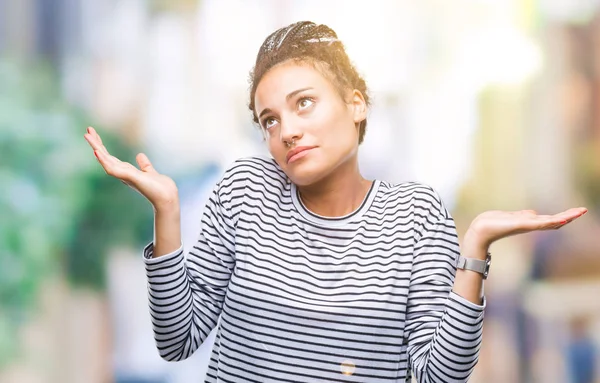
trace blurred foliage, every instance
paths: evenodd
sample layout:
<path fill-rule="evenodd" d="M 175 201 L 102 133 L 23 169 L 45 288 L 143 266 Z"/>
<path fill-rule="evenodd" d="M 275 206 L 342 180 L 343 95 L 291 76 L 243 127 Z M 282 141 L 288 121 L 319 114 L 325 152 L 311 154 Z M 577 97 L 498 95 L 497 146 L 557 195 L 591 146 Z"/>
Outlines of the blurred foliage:
<path fill-rule="evenodd" d="M 600 210 L 600 144 L 597 140 L 589 139 L 579 144 L 575 154 L 574 169 L 575 181 L 577 190 L 581 191 L 587 207 L 598 214 Z"/>
<path fill-rule="evenodd" d="M 45 278 L 56 273 L 66 274 L 73 286 L 102 290 L 105 282 L 105 256 L 109 248 L 120 245 L 140 246 L 152 236 L 152 209 L 142 197 L 105 173 L 95 159 L 83 136 L 90 119 L 81 111 L 67 104 L 61 96 L 56 74 L 51 68 L 38 64 L 34 66 L 8 60 L 0 60 L 0 208 L 0 367 L 16 352 L 18 325 L 34 310 L 37 295 Z M 115 155 L 125 159 L 132 158 L 135 152 L 116 137 L 101 130 L 106 145 Z"/>
<path fill-rule="evenodd" d="M 152 238 L 153 232 L 152 220 L 153 216 L 151 205 L 140 195 L 119 181 L 107 175 L 94 159 L 94 169 L 82 177 L 84 189 L 80 191 L 89 197 L 74 216 L 74 229 L 66 250 L 66 264 L 69 278 L 75 286 L 87 286 L 101 289 L 105 288 L 105 256 L 111 247 L 122 245 L 142 246 L 146 242 Z M 133 159 L 136 153 L 115 137 L 101 131 L 103 142 L 113 155 L 122 159 Z M 94 157 L 87 143 L 78 135 L 79 145 L 85 145 L 87 157 Z"/>

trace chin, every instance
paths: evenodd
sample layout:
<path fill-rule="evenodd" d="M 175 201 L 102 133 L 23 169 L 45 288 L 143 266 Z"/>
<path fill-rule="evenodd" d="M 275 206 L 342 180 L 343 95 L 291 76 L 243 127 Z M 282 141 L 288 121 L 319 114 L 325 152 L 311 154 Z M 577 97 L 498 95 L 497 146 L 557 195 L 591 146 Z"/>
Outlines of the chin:
<path fill-rule="evenodd" d="M 317 163 L 317 161 L 308 161 L 300 163 L 300 162 L 288 165 L 282 168 L 291 181 L 298 186 L 308 186 L 317 183 L 328 175 L 330 171 Z"/>

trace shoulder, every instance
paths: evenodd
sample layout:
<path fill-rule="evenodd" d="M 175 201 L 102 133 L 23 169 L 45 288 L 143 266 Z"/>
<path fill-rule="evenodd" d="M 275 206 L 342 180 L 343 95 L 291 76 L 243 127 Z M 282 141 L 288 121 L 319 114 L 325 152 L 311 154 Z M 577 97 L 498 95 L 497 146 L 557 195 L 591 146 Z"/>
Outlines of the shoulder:
<path fill-rule="evenodd" d="M 281 168 L 277 164 L 274 159 L 261 156 L 252 156 L 237 159 L 227 167 L 217 185 L 218 192 L 224 199 L 239 197 L 247 194 L 249 190 L 268 190 L 273 191 L 285 188 L 287 181 L 287 177 Z"/>
<path fill-rule="evenodd" d="M 233 162 L 225 170 L 223 176 L 219 183 L 224 187 L 231 185 L 251 184 L 260 183 L 266 180 L 284 182 L 287 176 L 272 158 L 260 156 L 252 156 L 238 159 Z"/>
<path fill-rule="evenodd" d="M 405 210 L 404 214 L 399 214 L 405 223 L 407 217 L 412 228 L 415 242 L 420 240 L 426 231 L 430 230 L 437 227 L 436 231 L 443 227 L 444 232 L 451 233 L 455 232 L 455 228 L 453 220 L 437 190 L 433 187 L 427 184 L 418 182 L 406 182 L 396 185 L 383 182 L 383 193 L 388 195 L 387 199 L 402 199 L 403 203 L 388 204 L 388 206 L 397 209 L 396 206 L 402 206 Z"/>
<path fill-rule="evenodd" d="M 402 201 L 412 209 L 416 213 L 423 213 L 432 214 L 438 216 L 445 216 L 446 210 L 440 194 L 430 185 L 423 183 L 410 181 L 397 184 L 381 181 L 380 190 L 380 199 L 387 202 L 398 202 Z"/>
<path fill-rule="evenodd" d="M 391 214 L 406 222 L 407 217 L 412 223 L 412 227 L 415 234 L 415 238 L 419 239 L 426 227 L 431 227 L 441 222 L 445 225 L 451 225 L 452 218 L 445 205 L 440 195 L 435 188 L 427 184 L 418 182 L 406 182 L 398 184 L 393 184 L 382 181 L 380 187 L 378 204 Z"/>
<path fill-rule="evenodd" d="M 287 179 L 284 173 L 273 159 L 259 156 L 253 156 L 238 159 L 228 165 L 219 180 L 214 187 L 208 203 L 220 208 L 221 213 L 235 223 L 238 216 L 243 209 L 244 203 L 248 195 L 258 193 L 265 194 L 267 190 L 270 193 L 275 193 L 278 187 L 284 187 Z"/>

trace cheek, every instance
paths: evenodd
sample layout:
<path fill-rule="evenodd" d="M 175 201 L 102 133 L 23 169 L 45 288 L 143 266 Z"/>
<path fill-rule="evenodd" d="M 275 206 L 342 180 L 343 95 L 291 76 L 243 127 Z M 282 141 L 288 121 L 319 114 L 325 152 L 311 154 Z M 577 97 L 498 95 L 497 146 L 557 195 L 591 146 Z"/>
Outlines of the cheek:
<path fill-rule="evenodd" d="M 337 124 L 333 125 L 330 130 L 326 139 L 328 148 L 327 152 L 330 160 L 334 163 L 339 163 L 344 162 L 355 154 L 358 149 L 358 134 L 357 130 L 352 122 L 342 121 L 337 121 Z"/>
<path fill-rule="evenodd" d="M 273 135 L 268 135 L 267 133 L 265 140 L 266 143 L 270 152 L 274 153 L 280 149 L 277 141 Z"/>
<path fill-rule="evenodd" d="M 358 141 L 358 130 L 355 126 L 353 120 L 346 115 L 341 113 L 324 121 L 320 128 L 322 138 L 327 141 L 328 145 L 332 145 L 340 149 L 344 148 Z"/>
<path fill-rule="evenodd" d="M 279 138 L 276 134 L 272 134 L 266 133 L 265 138 L 265 142 L 270 153 L 273 158 L 279 162 L 285 157 L 287 150 L 281 142 Z"/>

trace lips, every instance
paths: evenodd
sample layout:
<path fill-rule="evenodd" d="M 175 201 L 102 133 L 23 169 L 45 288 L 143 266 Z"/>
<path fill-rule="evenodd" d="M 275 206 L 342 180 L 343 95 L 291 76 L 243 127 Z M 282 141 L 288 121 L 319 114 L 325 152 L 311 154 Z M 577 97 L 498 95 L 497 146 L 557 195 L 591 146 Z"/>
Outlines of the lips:
<path fill-rule="evenodd" d="M 295 149 L 289 151 L 286 156 L 286 163 L 289 163 L 292 158 L 297 155 L 301 153 L 312 149 L 316 147 L 317 146 L 300 146 L 302 147 L 293 148 Z"/>

